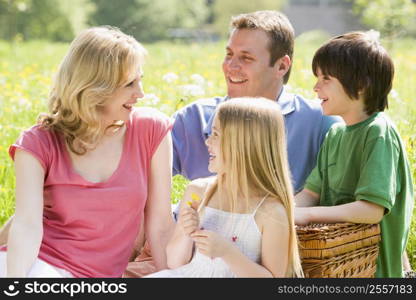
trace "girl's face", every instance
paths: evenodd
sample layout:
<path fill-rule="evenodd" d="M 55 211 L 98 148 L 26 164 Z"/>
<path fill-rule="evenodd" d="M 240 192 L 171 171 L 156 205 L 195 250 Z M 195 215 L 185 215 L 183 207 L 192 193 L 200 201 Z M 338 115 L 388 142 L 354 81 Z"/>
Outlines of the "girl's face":
<path fill-rule="evenodd" d="M 143 75 L 140 68 L 136 74 L 130 74 L 128 83 L 116 89 L 115 91 L 106 102 L 101 111 L 103 119 L 103 122 L 107 125 L 111 125 L 114 121 L 119 120 L 126 122 L 129 118 L 134 105 L 137 103 L 137 98 L 143 98 L 144 94 L 141 80 Z"/>
<path fill-rule="evenodd" d="M 221 149 L 220 145 L 221 139 L 221 132 L 219 120 L 216 116 L 213 123 L 212 132 L 211 134 L 206 141 L 206 144 L 208 148 L 209 157 L 209 161 L 208 170 L 213 173 L 220 173 L 223 165 L 222 163 L 221 154 Z"/>

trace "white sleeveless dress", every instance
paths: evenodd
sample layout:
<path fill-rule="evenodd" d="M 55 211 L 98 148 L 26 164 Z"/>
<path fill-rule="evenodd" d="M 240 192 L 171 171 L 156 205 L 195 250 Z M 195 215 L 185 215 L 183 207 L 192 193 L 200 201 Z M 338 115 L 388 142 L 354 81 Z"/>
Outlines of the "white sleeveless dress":
<path fill-rule="evenodd" d="M 244 214 L 232 213 L 209 207 L 205 207 L 201 223 L 201 228 L 215 232 L 219 234 L 235 244 L 245 256 L 256 263 L 260 263 L 261 253 L 261 234 L 255 221 L 255 214 L 267 196 L 265 196 L 260 202 L 252 213 L 248 214 Z M 170 269 L 164 270 L 151 274 L 145 277 L 179 277 L 183 278 L 200 277 L 210 278 L 231 277 L 236 277 L 222 258 L 216 258 L 212 259 L 202 254 L 197 249 L 193 257 L 189 263 L 175 269 Z"/>

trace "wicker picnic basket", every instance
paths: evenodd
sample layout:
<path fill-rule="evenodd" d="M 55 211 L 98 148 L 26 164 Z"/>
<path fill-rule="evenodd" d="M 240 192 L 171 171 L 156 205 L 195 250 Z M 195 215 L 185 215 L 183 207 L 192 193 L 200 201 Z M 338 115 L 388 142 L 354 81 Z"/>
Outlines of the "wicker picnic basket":
<path fill-rule="evenodd" d="M 378 243 L 380 240 L 380 228 L 378 224 L 334 223 L 336 224 L 312 224 L 305 226 L 297 226 L 296 230 L 298 235 L 300 255 L 302 260 L 302 265 L 305 277 L 314 278 L 333 278 L 362 277 L 368 278 L 374 276 L 376 268 L 376 260 L 378 256 Z"/>

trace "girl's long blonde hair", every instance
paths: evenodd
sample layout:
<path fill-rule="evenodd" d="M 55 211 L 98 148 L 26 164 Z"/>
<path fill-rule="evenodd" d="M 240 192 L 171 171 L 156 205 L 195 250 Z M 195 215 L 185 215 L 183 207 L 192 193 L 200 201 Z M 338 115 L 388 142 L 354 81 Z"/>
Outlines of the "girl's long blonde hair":
<path fill-rule="evenodd" d="M 100 121 L 99 108 L 103 106 L 108 98 L 120 87 L 128 82 L 128 76 L 138 72 L 146 54 L 146 50 L 132 37 L 125 34 L 116 28 L 107 26 L 90 28 L 80 33 L 72 42 L 69 50 L 60 65 L 49 95 L 49 114 L 39 116 L 39 121 L 43 126 L 62 133 L 71 151 L 80 155 L 95 146 L 106 130 Z"/>
<path fill-rule="evenodd" d="M 251 196 L 269 194 L 272 198 L 280 200 L 284 207 L 288 218 L 290 231 L 289 250 L 289 262 L 286 276 L 290 277 L 294 276 L 299 277 L 303 276 L 299 255 L 296 231 L 294 221 L 294 199 L 288 162 L 284 122 L 280 107 L 273 101 L 263 98 L 234 98 L 219 105 L 216 113 L 219 123 L 221 135 L 220 144 L 224 173 L 218 174 L 217 179 L 208 190 L 202 205 L 206 205 L 214 192 L 218 189 L 220 202 L 227 201 L 232 212 L 236 206 L 238 195 L 246 200 L 246 207 L 249 208 L 248 201 Z"/>

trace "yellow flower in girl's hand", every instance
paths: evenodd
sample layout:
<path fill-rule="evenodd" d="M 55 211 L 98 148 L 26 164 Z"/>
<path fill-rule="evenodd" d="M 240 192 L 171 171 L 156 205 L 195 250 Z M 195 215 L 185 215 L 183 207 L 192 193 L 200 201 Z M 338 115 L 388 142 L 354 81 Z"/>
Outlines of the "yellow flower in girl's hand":
<path fill-rule="evenodd" d="M 199 194 L 193 193 L 191 195 L 192 200 L 195 201 L 200 201 L 200 197 L 197 195 Z"/>
<path fill-rule="evenodd" d="M 187 201 L 187 205 L 190 207 L 192 207 L 192 204 L 195 200 L 195 202 L 199 202 L 200 200 L 200 198 L 196 193 L 192 193 L 191 196 L 192 201 Z"/>

